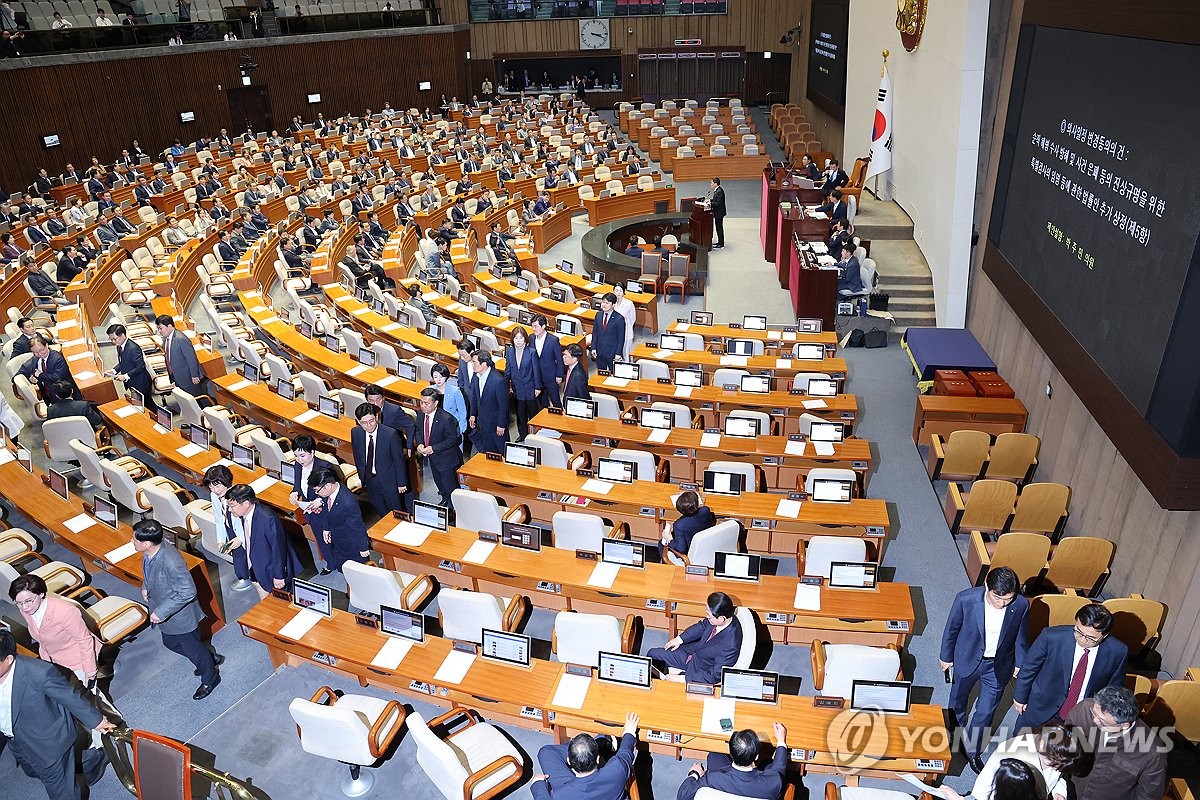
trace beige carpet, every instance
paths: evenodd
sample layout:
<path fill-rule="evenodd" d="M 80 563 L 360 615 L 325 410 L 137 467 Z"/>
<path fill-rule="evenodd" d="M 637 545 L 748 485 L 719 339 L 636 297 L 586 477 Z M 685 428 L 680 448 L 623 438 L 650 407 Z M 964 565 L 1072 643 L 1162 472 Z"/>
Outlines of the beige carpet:
<path fill-rule="evenodd" d="M 709 271 L 709 284 L 707 288 L 705 308 L 713 313 L 716 321 L 740 322 L 744 315 L 766 315 L 770 324 L 793 324 L 795 320 L 788 291 L 780 288 L 775 265 L 764 260 L 759 235 L 759 220 L 755 218 L 726 218 L 724 225 L 726 247 L 710 252 Z"/>

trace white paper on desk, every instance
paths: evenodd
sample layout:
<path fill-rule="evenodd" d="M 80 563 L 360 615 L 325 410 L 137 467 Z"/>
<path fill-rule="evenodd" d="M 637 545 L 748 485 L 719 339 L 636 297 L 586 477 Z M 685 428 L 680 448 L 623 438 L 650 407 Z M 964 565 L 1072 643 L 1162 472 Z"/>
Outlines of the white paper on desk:
<path fill-rule="evenodd" d="M 792 500 L 785 498 L 779 500 L 775 515 L 783 517 L 797 518 L 801 509 L 801 501 Z"/>
<path fill-rule="evenodd" d="M 454 301 L 447 306 L 447 310 L 451 312 L 456 312 L 464 307 L 460 302 Z"/>
<path fill-rule="evenodd" d="M 721 435 L 717 433 L 712 433 L 706 432 L 701 435 L 700 446 L 707 449 L 715 449 L 720 447 L 721 441 Z"/>
<path fill-rule="evenodd" d="M 65 357 L 67 362 L 72 362 L 92 357 L 92 353 L 89 351 L 84 351 L 70 356 Z"/>
<path fill-rule="evenodd" d="M 667 350 L 658 350 L 652 355 L 656 359 L 665 359 L 669 357 L 673 354 L 673 351 Z"/>
<path fill-rule="evenodd" d="M 805 454 L 807 442 L 805 441 L 797 441 L 789 440 L 785 445 L 785 455 L 804 456 Z"/>
<path fill-rule="evenodd" d="M 462 561 L 473 564 L 481 564 L 485 563 L 487 559 L 497 546 L 497 542 L 489 542 L 481 540 L 477 540 L 471 545 L 462 558 Z"/>
<path fill-rule="evenodd" d="M 250 313 L 255 314 L 265 312 L 269 310 L 267 306 L 259 304 L 261 305 L 254 306 L 250 308 Z"/>
<path fill-rule="evenodd" d="M 70 347 L 79 345 L 83 345 L 87 343 L 87 339 L 83 337 L 79 337 L 61 341 L 58 343 L 63 347 Z"/>
<path fill-rule="evenodd" d="M 622 388 L 627 386 L 630 380 L 626 379 L 609 376 L 604 379 L 603 385 L 619 388 Z"/>
<path fill-rule="evenodd" d="M 88 370 L 89 371 L 84 371 L 74 375 L 74 379 L 78 381 L 82 380 L 83 381 L 89 380 L 96 377 L 98 373 L 94 371 Z"/>
<path fill-rule="evenodd" d="M 322 415 L 319 412 L 315 410 L 310 409 L 300 414 L 295 418 L 295 422 L 305 424 Z"/>
<path fill-rule="evenodd" d="M 128 405 L 117 409 L 112 413 L 119 418 L 126 418 L 135 414 L 140 413 L 144 410 L 137 406 L 132 405 Z"/>
<path fill-rule="evenodd" d="M 579 709 L 583 707 L 591 682 L 591 678 L 587 676 L 568 674 L 564 672 L 556 688 L 551 704 L 560 707 L 574 709 Z"/>
<path fill-rule="evenodd" d="M 813 441 L 814 450 L 817 456 L 831 456 L 834 454 L 835 450 L 833 443 L 820 441 Z"/>
<path fill-rule="evenodd" d="M 820 586 L 800 583 L 797 585 L 794 603 L 794 608 L 798 610 L 811 611 L 820 611 L 821 607 L 821 603 Z"/>
<path fill-rule="evenodd" d="M 168 435 L 172 432 L 164 427 L 156 423 L 155 423 L 153 427 L 154 430 L 161 435 Z"/>
<path fill-rule="evenodd" d="M 84 512 L 64 522 L 64 526 L 73 533 L 77 534 L 97 523 L 97 520 Z"/>
<path fill-rule="evenodd" d="M 383 326 L 380 330 L 384 332 L 391 332 L 404 327 L 397 322 L 392 322 L 387 325 Z"/>
<path fill-rule="evenodd" d="M 828 219 L 828 213 L 812 210 L 809 214 L 810 217 L 814 219 Z"/>
<path fill-rule="evenodd" d="M 395 670 L 407 655 L 414 643 L 412 640 L 394 638 L 387 641 L 371 661 L 371 666 L 391 670 Z"/>
<path fill-rule="evenodd" d="M 456 650 L 451 650 L 433 677 L 434 683 L 460 684 L 477 658 L 474 654 Z"/>
<path fill-rule="evenodd" d="M 590 281 L 585 284 L 584 288 L 589 291 L 594 290 L 601 285 L 593 281 Z"/>
<path fill-rule="evenodd" d="M 580 488 L 580 492 L 590 494 L 595 494 L 606 495 L 611 491 L 613 484 L 609 482 L 593 478 L 589 478 L 584 482 Z"/>
<path fill-rule="evenodd" d="M 722 728 L 720 721 L 726 719 L 736 724 L 735 719 L 736 703 L 733 699 L 715 698 L 704 699 L 701 726 L 701 732 L 706 734 L 727 735 Z"/>
<path fill-rule="evenodd" d="M 429 291 L 422 294 L 421 296 L 423 300 L 430 302 L 441 297 L 439 293 L 435 291 Z"/>
<path fill-rule="evenodd" d="M 828 247 L 826 243 L 817 241 L 819 242 L 811 242 L 810 246 L 813 251 L 819 254 L 828 253 Z"/>
<path fill-rule="evenodd" d="M 401 545 L 419 547 L 424 543 L 432 532 L 431 528 L 403 520 L 383 537 L 387 540 Z"/>
<path fill-rule="evenodd" d="M 647 442 L 656 443 L 663 443 L 667 441 L 670 435 L 671 431 L 670 429 L 652 429 L 648 434 L 646 440 Z"/>
<path fill-rule="evenodd" d="M 802 401 L 801 405 L 807 410 L 815 410 L 828 408 L 828 403 L 822 399 L 814 399 Z"/>
<path fill-rule="evenodd" d="M 620 571 L 620 565 L 615 563 L 599 562 L 594 567 L 592 572 L 587 581 L 588 585 L 601 588 L 611 588 Z"/>
<path fill-rule="evenodd" d="M 182 457 L 188 459 L 192 458 L 206 450 L 202 447 L 194 443 L 189 443 L 176 449 L 176 452 Z"/>
<path fill-rule="evenodd" d="M 261 494 L 279 482 L 269 474 L 261 476 L 250 483 L 250 487 L 258 494 Z"/>
<path fill-rule="evenodd" d="M 365 365 L 360 364 L 348 370 L 346 374 L 352 377 L 356 377 L 371 368 Z"/>
<path fill-rule="evenodd" d="M 280 318 L 272 314 L 271 316 L 264 318 L 259 322 L 260 326 L 265 326 L 270 325 L 274 323 L 280 322 Z"/>
<path fill-rule="evenodd" d="M 297 641 L 307 634 L 324 616 L 313 609 L 302 609 L 278 631 L 279 635 Z"/>
<path fill-rule="evenodd" d="M 390 375 L 385 378 L 379 380 L 375 384 L 381 387 L 385 387 L 399 381 L 399 377 L 394 375 Z"/>
<path fill-rule="evenodd" d="M 0 465 L 6 464 L 15 460 L 15 456 L 6 448 L 0 447 Z"/>
<path fill-rule="evenodd" d="M 681 332 L 687 332 L 690 328 L 690 323 L 677 323 L 675 326 L 675 330 Z"/>
<path fill-rule="evenodd" d="M 792 363 L 791 359 L 777 358 L 776 361 L 776 368 L 781 369 L 787 369 L 791 367 Z"/>
<path fill-rule="evenodd" d="M 692 395 L 694 387 L 688 386 L 676 386 L 674 391 L 673 396 L 677 398 L 690 398 Z"/>
<path fill-rule="evenodd" d="M 939 788 L 933 787 L 923 782 L 914 775 L 910 773 L 903 773 L 898 776 L 914 787 L 919 791 L 928 793 L 935 797 L 942 798 L 948 798 L 947 794 Z"/>
<path fill-rule="evenodd" d="M 743 367 L 748 365 L 748 357 L 736 355 L 722 355 L 720 358 L 720 364 L 723 366 L 730 366 Z"/>
<path fill-rule="evenodd" d="M 231 468 L 236 464 L 228 459 L 222 458 L 210 465 L 209 464 L 209 468 L 216 466 L 223 466 Z"/>
<path fill-rule="evenodd" d="M 231 392 L 238 392 L 252 385 L 252 382 L 248 380 L 241 380 L 227 387 L 227 390 Z"/>
<path fill-rule="evenodd" d="M 370 307 L 361 307 L 350 313 L 355 316 L 362 316 L 372 312 L 371 311 Z"/>
<path fill-rule="evenodd" d="M 506 319 L 497 324 L 497 327 L 502 329 L 507 330 L 515 326 L 515 323 L 510 319 Z"/>
<path fill-rule="evenodd" d="M 485 285 L 491 286 L 498 282 L 498 279 L 491 277 L 483 278 L 482 281 Z"/>
<path fill-rule="evenodd" d="M 795 342 L 797 339 L 796 333 L 792 332 L 784 332 L 782 337 L 784 341 Z"/>
<path fill-rule="evenodd" d="M 132 541 L 115 548 L 104 555 L 104 560 L 111 564 L 116 564 L 136 554 L 136 548 Z"/>

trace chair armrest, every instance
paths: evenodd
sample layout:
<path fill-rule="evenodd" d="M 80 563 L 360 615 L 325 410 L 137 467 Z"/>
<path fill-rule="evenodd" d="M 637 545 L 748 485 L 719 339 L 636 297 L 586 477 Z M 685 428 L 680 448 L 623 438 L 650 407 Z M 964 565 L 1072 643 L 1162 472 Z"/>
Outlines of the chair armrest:
<path fill-rule="evenodd" d="M 818 639 L 814 639 L 811 645 L 810 654 L 810 658 L 813 677 L 813 685 L 815 689 L 822 690 L 824 685 L 826 658 L 824 650 L 824 642 Z"/>
<path fill-rule="evenodd" d="M 527 613 L 530 607 L 530 602 L 525 595 L 515 594 L 504 611 L 503 620 L 504 626 L 504 630 L 508 632 L 516 632 L 520 623 Z"/>
<path fill-rule="evenodd" d="M 702 430 L 705 428 L 705 418 L 703 415 L 699 415 L 694 418 L 690 427 L 693 429 L 697 429 Z"/>
<path fill-rule="evenodd" d="M 568 460 L 568 468 L 573 470 L 590 468 L 592 461 L 590 451 L 582 451 L 582 452 L 571 456 Z"/>
<path fill-rule="evenodd" d="M 338 695 L 328 686 L 321 686 L 310 699 L 310 702 L 322 705 L 335 705 L 338 699 Z"/>
<path fill-rule="evenodd" d="M 1022 485 L 1031 482 L 1039 464 L 1037 457 L 1035 456 L 1032 460 L 1022 482 Z"/>
<path fill-rule="evenodd" d="M 425 573 L 416 574 L 402 592 L 401 599 L 404 610 L 415 611 L 427 602 L 434 592 L 434 584 L 431 577 Z"/>
<path fill-rule="evenodd" d="M 965 502 L 959 485 L 951 481 L 948 486 L 944 509 L 945 517 L 951 533 L 957 533 L 959 524 L 965 508 Z"/>
<path fill-rule="evenodd" d="M 82 603 L 85 596 L 90 596 L 96 600 L 103 599 L 106 595 L 98 589 L 90 585 L 86 584 L 75 589 L 65 593 L 64 596 Z"/>
<path fill-rule="evenodd" d="M 936 480 L 941 470 L 945 457 L 944 451 L 941 438 L 936 433 L 932 433 L 930 437 L 930 447 L 927 459 L 927 472 L 931 480 Z"/>
<path fill-rule="evenodd" d="M 967 556 L 967 566 L 968 576 L 972 581 L 972 585 L 977 586 L 982 585 L 985 576 L 990 568 L 991 557 L 981 532 L 973 530 L 969 534 L 969 540 Z"/>
<path fill-rule="evenodd" d="M 504 790 L 509 784 L 501 782 L 476 798 L 473 795 L 474 786 L 486 780 L 494 774 L 511 765 L 515 770 L 513 781 L 520 779 L 523 773 L 522 765 L 510 755 L 505 755 L 485 766 L 478 771 L 469 775 L 463 783 L 463 794 L 464 800 L 487 800 Z"/>
<path fill-rule="evenodd" d="M 797 544 L 797 551 L 796 555 L 797 563 L 797 575 L 801 576 L 806 575 L 804 571 L 806 564 L 806 541 L 803 539 L 798 539 Z"/>
<path fill-rule="evenodd" d="M 406 709 L 394 700 L 390 700 L 369 730 L 369 749 L 372 756 L 378 759 L 388 750 L 401 728 L 406 718 Z"/>
<path fill-rule="evenodd" d="M 57 577 L 63 574 L 71 576 L 70 584 L 74 584 L 76 569 L 64 563 L 55 569 L 41 576 L 48 585 Z"/>
<path fill-rule="evenodd" d="M 460 706 L 454 706 L 445 713 L 427 721 L 427 727 L 431 729 L 442 726 L 450 726 L 450 723 L 458 718 L 462 718 L 466 723 L 460 730 L 482 721 L 476 712 L 470 709 Z"/>
<path fill-rule="evenodd" d="M 636 634 L 637 624 L 638 617 L 632 614 L 628 614 L 625 619 L 622 630 L 621 637 L 621 647 L 623 653 L 632 653 Z"/>
<path fill-rule="evenodd" d="M 43 566 L 51 563 L 48 557 L 41 553 L 27 548 L 26 550 L 11 557 L 5 560 L 7 564 L 14 565 L 27 558 L 31 558 L 41 563 Z"/>
<path fill-rule="evenodd" d="M 685 554 L 670 548 L 666 551 L 669 559 L 678 566 L 689 566 L 691 562 Z"/>
<path fill-rule="evenodd" d="M 519 504 L 508 509 L 502 515 L 502 520 L 511 522 L 526 523 L 530 518 L 530 512 L 528 506 L 524 504 Z"/>
<path fill-rule="evenodd" d="M 665 483 L 670 482 L 670 461 L 667 459 L 661 459 L 656 467 L 655 476 L 655 481 Z"/>
<path fill-rule="evenodd" d="M 620 522 L 610 528 L 609 532 L 606 538 L 612 539 L 627 540 L 631 538 L 629 528 L 627 522 Z"/>

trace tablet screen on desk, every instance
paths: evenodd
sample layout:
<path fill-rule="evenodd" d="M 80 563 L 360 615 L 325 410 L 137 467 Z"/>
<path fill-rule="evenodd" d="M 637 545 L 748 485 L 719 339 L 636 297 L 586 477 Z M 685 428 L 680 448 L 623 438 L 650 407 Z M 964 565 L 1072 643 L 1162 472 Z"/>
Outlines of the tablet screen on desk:
<path fill-rule="evenodd" d="M 255 465 L 255 452 L 253 448 L 234 443 L 231 450 L 231 460 L 237 465 L 247 469 L 254 469 Z"/>
<path fill-rule="evenodd" d="M 334 419 L 340 419 L 340 403 L 335 399 L 325 395 L 321 395 L 318 399 L 318 412 Z"/>
<path fill-rule="evenodd" d="M 629 362 L 615 362 L 612 368 L 612 375 L 617 378 L 631 380 L 640 380 L 640 366 Z"/>
<path fill-rule="evenodd" d="M 595 401 L 569 397 L 565 399 L 565 408 L 564 412 L 566 416 L 588 420 L 594 419 L 596 415 L 596 405 Z"/>
<path fill-rule="evenodd" d="M 533 315 L 530 311 L 523 309 L 518 311 L 518 323 L 523 326 L 527 327 L 532 325 Z"/>
<path fill-rule="evenodd" d="M 808 360 L 819 361 L 824 359 L 825 355 L 825 349 L 823 345 L 817 344 L 797 344 L 793 346 L 793 354 L 795 358 L 802 360 Z"/>
<path fill-rule="evenodd" d="M 814 478 L 812 482 L 811 499 L 818 502 L 851 503 L 855 481 L 846 479 Z"/>
<path fill-rule="evenodd" d="M 145 407 L 144 398 L 143 394 L 139 391 L 135 389 L 130 389 L 130 403 L 135 406 L 144 411 Z"/>
<path fill-rule="evenodd" d="M 67 476 L 59 471 L 52 469 L 47 470 L 51 490 L 65 500 L 70 498 L 69 492 Z"/>
<path fill-rule="evenodd" d="M 418 500 L 414 504 L 413 521 L 417 524 L 442 532 L 447 531 L 448 521 L 448 512 L 446 507 Z"/>
<path fill-rule="evenodd" d="M 550 287 L 549 291 L 549 295 L 552 300 L 556 302 L 563 303 L 567 302 L 566 292 L 560 287 Z"/>
<path fill-rule="evenodd" d="M 724 423 L 724 434 L 730 436 L 748 438 L 753 438 L 759 436 L 759 420 L 754 418 L 735 416 L 726 416 Z"/>
<path fill-rule="evenodd" d="M 701 387 L 703 384 L 703 371 L 696 369 L 686 369 L 680 368 L 674 370 L 674 385 L 684 387 Z"/>
<path fill-rule="evenodd" d="M 644 290 L 641 281 L 631 279 L 626 281 L 625 290 L 630 293 L 643 293 Z"/>
<path fill-rule="evenodd" d="M 761 561 L 759 555 L 724 552 L 717 552 L 714 556 L 714 578 L 750 581 L 759 581 L 761 573 Z"/>
<path fill-rule="evenodd" d="M 396 322 L 403 327 L 412 327 L 411 319 L 407 310 L 398 310 L 395 317 Z"/>
<path fill-rule="evenodd" d="M 821 333 L 823 330 L 823 321 L 819 318 L 798 318 L 796 325 L 797 331 L 803 333 Z"/>
<path fill-rule="evenodd" d="M 537 467 L 539 462 L 539 450 L 535 447 L 509 442 L 505 443 L 504 462 L 510 465 L 531 468 Z"/>
<path fill-rule="evenodd" d="M 745 339 L 730 339 L 727 343 L 727 353 L 731 355 L 745 356 L 748 357 L 754 355 L 754 341 Z"/>
<path fill-rule="evenodd" d="M 330 334 L 328 333 L 323 335 L 323 343 L 326 348 L 334 352 L 341 352 L 341 341 L 337 334 Z"/>
<path fill-rule="evenodd" d="M 844 435 L 844 424 L 836 422 L 812 422 L 810 428 L 809 438 L 816 441 L 839 443 L 843 441 Z"/>
<path fill-rule="evenodd" d="M 636 463 L 629 461 L 611 458 L 598 458 L 595 477 L 603 480 L 624 483 L 633 483 L 636 473 Z"/>
<path fill-rule="evenodd" d="M 191 443 L 198 446 L 207 452 L 211 447 L 211 432 L 208 430 L 197 425 L 191 425 L 189 428 L 189 439 Z"/>
<path fill-rule="evenodd" d="M 640 569 L 644 567 L 644 553 L 645 545 L 640 542 L 610 539 L 604 539 L 601 543 L 602 547 L 601 556 L 602 561 L 628 567 Z"/>
<path fill-rule="evenodd" d="M 561 335 L 570 336 L 574 336 L 578 335 L 578 325 L 576 320 L 560 317 L 556 318 L 556 332 Z"/>
<path fill-rule="evenodd" d="M 598 663 L 597 680 L 648 689 L 651 687 L 651 661 L 648 657 L 600 651 L 598 655 Z"/>
<path fill-rule="evenodd" d="M 747 315 L 743 319 L 743 328 L 746 330 L 765 330 L 767 326 L 767 316 Z"/>
<path fill-rule="evenodd" d="M 777 703 L 779 673 L 772 672 L 725 667 L 722 671 L 721 698 L 764 703 Z"/>
<path fill-rule="evenodd" d="M 372 298 L 370 305 L 372 310 L 376 313 L 382 315 L 386 315 L 386 307 L 383 301 L 377 298 Z"/>
<path fill-rule="evenodd" d="M 469 293 L 465 290 L 460 289 L 457 294 L 456 300 L 461 305 L 470 307 L 472 305 Z"/>
<path fill-rule="evenodd" d="M 831 562 L 829 588 L 854 589 L 873 589 L 877 588 L 878 565 L 873 562 L 843 562 L 836 561 Z"/>
<path fill-rule="evenodd" d="M 110 499 L 102 495 L 97 494 L 93 499 L 94 507 L 94 515 L 100 522 L 113 529 L 117 527 L 118 518 L 117 505 Z"/>
<path fill-rule="evenodd" d="M 702 326 L 711 326 L 713 323 L 713 312 L 697 311 L 692 311 L 690 314 L 690 324 Z"/>
<path fill-rule="evenodd" d="M 257 383 L 259 379 L 259 371 L 256 365 L 247 362 L 242 364 L 242 374 L 244 379 L 253 383 Z"/>
<path fill-rule="evenodd" d="M 499 317 L 501 314 L 501 308 L 498 302 L 490 300 L 486 300 L 485 303 L 485 312 L 490 315 Z"/>
<path fill-rule="evenodd" d="M 742 375 L 740 381 L 740 391 L 750 393 L 766 394 L 770 392 L 770 387 L 771 377 L 767 375 Z"/>
<path fill-rule="evenodd" d="M 377 354 L 369 348 L 364 347 L 359 349 L 358 354 L 358 358 L 359 364 L 368 367 L 375 367 L 377 362 Z"/>
<path fill-rule="evenodd" d="M 482 657 L 509 664 L 525 667 L 530 666 L 530 638 L 519 634 L 504 632 L 484 628 L 482 632 L 482 642 L 480 653 Z"/>
<path fill-rule="evenodd" d="M 664 333 L 660 337 L 660 349 L 675 351 L 682 351 L 686 349 L 686 341 L 684 335 Z"/>
<path fill-rule="evenodd" d="M 903 681 L 879 681 L 853 680 L 850 702 L 851 708 L 857 710 L 872 710 L 887 713 L 907 714 L 910 708 L 911 682 Z"/>
<path fill-rule="evenodd" d="M 541 530 L 537 526 L 507 521 L 501 521 L 501 544 L 507 546 L 535 552 L 539 552 L 541 548 Z"/>
<path fill-rule="evenodd" d="M 310 609 L 327 617 L 332 616 L 331 590 L 323 586 L 296 578 L 293 582 L 293 602 L 296 607 L 303 609 Z"/>
<path fill-rule="evenodd" d="M 657 429 L 671 429 L 674 425 L 675 416 L 673 411 L 660 409 L 646 408 L 641 411 L 639 422 L 642 427 Z"/>
<path fill-rule="evenodd" d="M 807 387 L 807 395 L 817 397 L 835 397 L 838 393 L 838 383 L 835 379 L 815 378 L 810 378 Z"/>
<path fill-rule="evenodd" d="M 601 284 L 605 284 L 607 282 L 605 273 L 597 271 L 592 273 L 592 280 L 597 283 Z"/>
<path fill-rule="evenodd" d="M 167 430 L 173 430 L 173 416 L 171 412 L 163 408 L 159 408 L 156 412 L 156 420 L 158 425 Z"/>
<path fill-rule="evenodd" d="M 285 461 L 281 463 L 280 481 L 289 486 L 295 486 L 296 466 L 294 462 Z"/>
<path fill-rule="evenodd" d="M 294 385 L 291 381 L 284 378 L 280 378 L 277 383 L 277 390 L 280 397 L 286 400 L 294 401 L 296 396 L 296 390 Z"/>
<path fill-rule="evenodd" d="M 381 619 L 380 630 L 385 634 L 393 637 L 405 639 L 420 643 L 424 641 L 424 619 L 422 615 L 384 605 L 380 605 Z"/>
<path fill-rule="evenodd" d="M 573 263 L 569 261 L 563 260 L 560 265 L 560 269 L 565 272 L 569 274 L 573 274 Z"/>
<path fill-rule="evenodd" d="M 299 331 L 304 339 L 313 339 L 313 328 L 312 324 L 306 321 L 302 321 L 299 325 Z"/>
<path fill-rule="evenodd" d="M 704 470 L 704 491 L 712 493 L 730 495 L 737 495 L 745 491 L 745 478 L 744 474 L 709 470 Z"/>
<path fill-rule="evenodd" d="M 415 365 L 407 361 L 400 361 L 397 365 L 397 376 L 402 379 L 412 382 L 417 382 L 417 371 Z"/>
<path fill-rule="evenodd" d="M 428 336 L 436 340 L 440 340 L 442 337 L 442 327 L 440 322 L 432 321 L 434 322 L 428 322 L 426 328 L 426 332 Z"/>
<path fill-rule="evenodd" d="M 528 279 L 524 276 L 518 276 L 515 283 L 516 287 L 520 290 L 525 291 L 529 291 L 530 285 Z"/>

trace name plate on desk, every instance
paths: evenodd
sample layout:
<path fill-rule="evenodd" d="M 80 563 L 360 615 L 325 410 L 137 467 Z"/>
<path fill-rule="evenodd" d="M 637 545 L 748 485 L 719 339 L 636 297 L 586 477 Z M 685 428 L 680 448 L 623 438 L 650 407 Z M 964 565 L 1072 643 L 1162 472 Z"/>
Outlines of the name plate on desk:
<path fill-rule="evenodd" d="M 845 707 L 845 700 L 839 697 L 821 696 L 815 696 L 813 699 L 813 707 L 818 708 L 835 708 L 840 709 Z"/>
<path fill-rule="evenodd" d="M 575 553 L 577 559 L 592 561 L 599 561 L 599 553 L 592 551 L 577 549 Z"/>
<path fill-rule="evenodd" d="M 575 469 L 577 477 L 590 478 L 594 477 L 594 471 L 590 469 L 584 468 Z"/>
<path fill-rule="evenodd" d="M 695 483 L 688 482 L 684 482 L 679 484 L 681 491 L 689 491 L 687 490 L 695 491 L 699 489 L 699 485 Z"/>
<path fill-rule="evenodd" d="M 373 629 L 378 629 L 378 624 L 376 619 L 372 617 L 359 614 L 355 614 L 355 618 L 356 624 Z"/>
<path fill-rule="evenodd" d="M 804 434 L 798 433 L 793 433 L 788 435 L 788 440 L 790 441 L 801 442 L 806 440 Z"/>
<path fill-rule="evenodd" d="M 547 412 L 552 415 L 563 415 L 564 413 L 563 409 L 551 406 L 546 408 Z"/>
<path fill-rule="evenodd" d="M 883 537 L 885 533 L 883 526 L 866 526 L 865 532 L 866 536 L 877 537 Z"/>
<path fill-rule="evenodd" d="M 454 651 L 466 653 L 473 655 L 477 654 L 477 649 L 475 643 L 459 640 L 454 640 L 452 647 Z"/>
<path fill-rule="evenodd" d="M 804 585 L 818 586 L 822 586 L 824 582 L 824 578 L 821 576 L 815 576 L 808 575 L 804 576 L 801 576 L 799 582 Z"/>
<path fill-rule="evenodd" d="M 771 520 L 767 519 L 751 519 L 751 529 L 771 529 Z"/>
<path fill-rule="evenodd" d="M 671 384 L 671 379 L 666 377 L 660 377 L 655 380 L 659 384 L 663 384 L 667 385 Z"/>
<path fill-rule="evenodd" d="M 739 385 L 730 383 L 722 384 L 722 390 L 726 392 L 735 392 L 739 391 Z"/>
<path fill-rule="evenodd" d="M 271 589 L 271 595 L 288 603 L 293 602 L 293 597 L 291 593 L 278 589 Z"/>
<path fill-rule="evenodd" d="M 743 328 L 741 323 L 736 323 L 730 322 L 727 326 L 731 329 L 739 329 Z"/>
<path fill-rule="evenodd" d="M 725 355 L 725 348 L 714 345 L 709 351 L 714 355 Z"/>
<path fill-rule="evenodd" d="M 804 389 L 794 388 L 789 388 L 788 393 L 790 395 L 796 396 L 797 395 L 804 395 L 805 393 Z"/>
<path fill-rule="evenodd" d="M 565 674 L 591 678 L 592 676 L 592 670 L 590 666 L 568 663 L 565 667 Z"/>
<path fill-rule="evenodd" d="M 803 492 L 789 492 L 786 499 L 798 501 L 803 501 L 807 499 L 807 494 Z"/>
<path fill-rule="evenodd" d="M 495 543 L 499 541 L 499 536 L 495 533 L 484 531 L 478 531 L 478 540 L 485 542 Z"/>
<path fill-rule="evenodd" d="M 886 629 L 889 631 L 902 632 L 906 632 L 910 630 L 909 622 L 905 620 L 888 620 L 886 623 Z"/>
<path fill-rule="evenodd" d="M 636 419 L 626 417 L 622 417 L 621 422 L 627 425 L 633 425 L 635 426 L 639 424 L 639 421 Z"/>
<path fill-rule="evenodd" d="M 715 697 L 715 686 L 708 684 L 688 682 L 685 685 L 685 694 L 704 697 Z"/>
<path fill-rule="evenodd" d="M 685 573 L 688 578 L 697 577 L 706 579 L 708 575 L 708 567 L 701 565 L 694 565 L 690 564 L 685 567 Z"/>
<path fill-rule="evenodd" d="M 489 452 L 485 452 L 485 456 L 486 460 L 493 461 L 503 461 L 503 458 L 501 454 Z"/>

